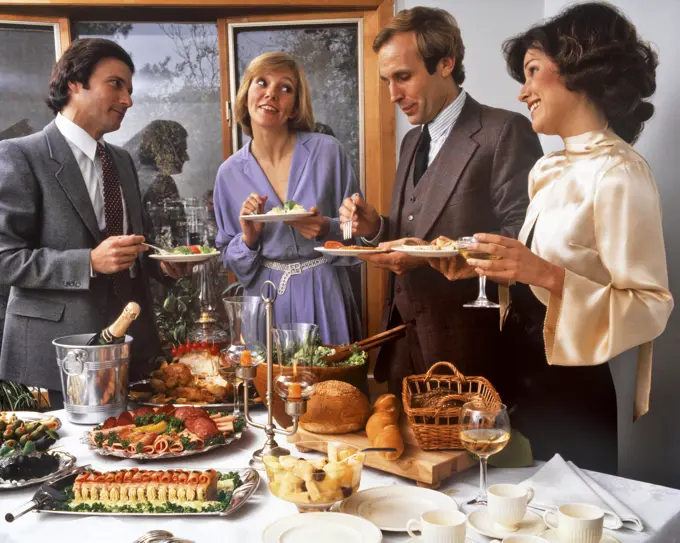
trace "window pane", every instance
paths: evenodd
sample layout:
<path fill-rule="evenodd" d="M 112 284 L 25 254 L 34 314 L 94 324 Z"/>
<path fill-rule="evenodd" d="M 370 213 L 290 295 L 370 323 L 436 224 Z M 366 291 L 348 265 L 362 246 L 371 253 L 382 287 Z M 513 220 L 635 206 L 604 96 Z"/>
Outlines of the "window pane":
<path fill-rule="evenodd" d="M 53 25 L 28 25 L 8 23 L 0 23 L 0 95 L 3 101 L 0 110 L 0 140 L 32 134 L 40 130 L 52 120 L 53 116 L 44 101 L 47 95 L 51 71 L 56 60 L 55 41 L 55 30 Z"/>
<path fill-rule="evenodd" d="M 154 168 L 171 177 L 181 198 L 202 198 L 213 189 L 216 173 L 223 159 L 222 150 L 218 37 L 216 24 L 164 24 L 96 23 L 82 22 L 74 26 L 78 37 L 104 37 L 117 42 L 131 55 L 137 69 L 133 77 L 133 106 L 127 113 L 119 131 L 106 135 L 106 140 L 126 148 L 143 167 Z M 147 164 L 149 156 L 140 156 L 139 142 L 145 137 L 145 129 L 175 144 L 155 151 L 155 164 Z M 184 162 L 182 149 L 177 146 L 178 135 L 183 129 L 188 133 L 187 146 L 188 162 Z M 161 120 L 175 122 L 159 124 Z"/>

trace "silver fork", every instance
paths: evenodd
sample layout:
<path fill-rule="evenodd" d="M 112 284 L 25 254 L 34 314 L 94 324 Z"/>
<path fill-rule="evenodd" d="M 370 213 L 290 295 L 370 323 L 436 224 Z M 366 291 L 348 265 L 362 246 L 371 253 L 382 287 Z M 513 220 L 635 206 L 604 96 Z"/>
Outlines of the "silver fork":
<path fill-rule="evenodd" d="M 352 231 L 352 220 L 344 222 L 341 226 L 342 226 L 343 240 L 348 240 L 353 238 Z M 353 203 L 356 203 L 356 195 L 351 195 L 351 199 Z"/>

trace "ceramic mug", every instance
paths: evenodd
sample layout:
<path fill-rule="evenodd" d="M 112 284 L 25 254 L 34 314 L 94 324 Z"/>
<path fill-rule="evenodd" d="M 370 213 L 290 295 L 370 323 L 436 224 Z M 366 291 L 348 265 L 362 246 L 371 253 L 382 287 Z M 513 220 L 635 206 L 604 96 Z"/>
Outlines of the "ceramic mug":
<path fill-rule="evenodd" d="M 407 531 L 414 539 L 421 540 L 427 543 L 465 543 L 467 516 L 460 511 L 444 509 L 435 509 L 422 514 L 420 519 L 410 519 L 406 525 Z M 420 530 L 421 536 L 414 534 L 412 530 Z"/>
<path fill-rule="evenodd" d="M 529 535 L 512 535 L 503 539 L 502 542 L 498 540 L 492 540 L 492 543 L 549 543 L 547 540 L 539 536 Z"/>
<path fill-rule="evenodd" d="M 543 515 L 544 522 L 557 533 L 560 543 L 598 543 L 602 540 L 604 512 L 599 507 L 587 504 L 573 503 L 561 505 L 556 512 L 552 510 L 545 511 Z M 549 520 L 551 516 L 557 515 L 557 524 Z"/>
<path fill-rule="evenodd" d="M 497 484 L 488 488 L 487 492 L 488 514 L 491 519 L 504 530 L 514 531 L 518 529 L 518 525 L 526 515 L 527 506 L 534 497 L 534 492 L 532 488 L 511 484 Z"/>

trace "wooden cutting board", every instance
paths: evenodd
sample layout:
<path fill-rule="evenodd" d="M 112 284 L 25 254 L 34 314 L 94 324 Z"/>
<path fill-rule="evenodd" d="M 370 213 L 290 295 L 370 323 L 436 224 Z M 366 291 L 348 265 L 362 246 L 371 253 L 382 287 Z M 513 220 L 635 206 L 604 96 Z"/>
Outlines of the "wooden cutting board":
<path fill-rule="evenodd" d="M 477 460 L 464 450 L 438 451 L 424 451 L 418 446 L 417 441 L 407 420 L 403 416 L 400 425 L 405 445 L 405 451 L 397 461 L 391 461 L 378 454 L 367 454 L 364 465 L 373 468 L 416 481 L 418 486 L 435 489 L 440 487 L 441 482 L 454 474 L 477 464 Z M 334 435 L 313 433 L 299 428 L 296 434 L 287 438 L 290 443 L 312 440 L 321 441 L 339 441 L 360 448 L 367 448 L 371 445 L 364 431 L 360 432 Z"/>

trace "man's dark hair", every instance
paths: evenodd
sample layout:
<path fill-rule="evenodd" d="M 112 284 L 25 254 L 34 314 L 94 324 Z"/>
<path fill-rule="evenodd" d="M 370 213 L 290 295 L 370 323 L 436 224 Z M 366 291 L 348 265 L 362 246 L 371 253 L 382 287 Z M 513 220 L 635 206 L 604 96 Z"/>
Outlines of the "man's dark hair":
<path fill-rule="evenodd" d="M 56 116 L 67 104 L 69 100 L 69 83 L 81 83 L 85 89 L 89 88 L 89 81 L 97 63 L 106 58 L 118 59 L 127 65 L 133 74 L 135 70 L 134 64 L 129 54 L 118 44 L 110 40 L 99 38 L 85 38 L 74 41 L 53 68 L 49 88 L 49 92 L 46 103 Z"/>
<path fill-rule="evenodd" d="M 537 49 L 547 55 L 556 65 L 567 89 L 573 92 L 584 92 L 592 103 L 602 110 L 612 130 L 627 143 L 635 143 L 646 122 L 653 115 L 654 107 L 647 99 L 656 91 L 657 54 L 648 43 L 640 39 L 632 22 L 621 12 L 603 1 L 571 5 L 549 21 L 534 26 L 527 31 L 506 41 L 503 48 L 509 72 L 514 79 L 521 83 L 525 83 L 524 58 L 528 49 Z"/>

